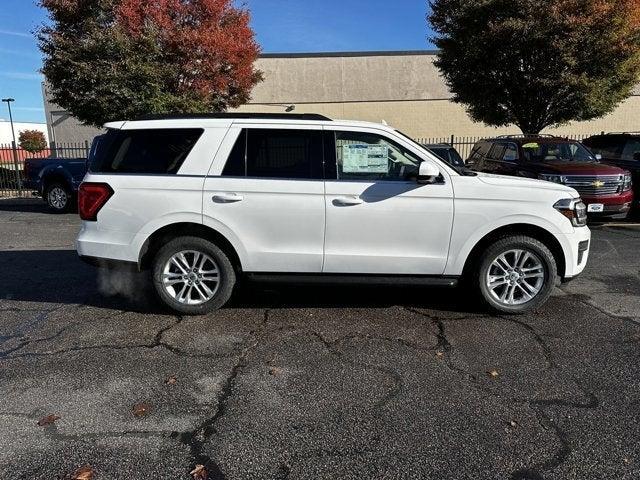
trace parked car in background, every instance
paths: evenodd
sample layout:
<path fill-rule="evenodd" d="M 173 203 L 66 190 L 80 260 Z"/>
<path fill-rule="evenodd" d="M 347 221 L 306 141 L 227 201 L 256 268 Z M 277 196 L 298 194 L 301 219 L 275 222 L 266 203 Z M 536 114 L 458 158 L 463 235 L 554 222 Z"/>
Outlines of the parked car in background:
<path fill-rule="evenodd" d="M 602 162 L 622 168 L 631 172 L 633 186 L 635 211 L 640 210 L 640 132 L 627 132 L 623 133 L 615 133 L 596 135 L 582 141 L 594 153 L 600 155 Z"/>
<path fill-rule="evenodd" d="M 47 158 L 31 158 L 25 160 L 24 169 L 24 188 L 33 190 L 35 194 L 42 197 L 53 212 L 62 213 L 70 210 L 75 204 L 75 200 L 78 188 L 87 171 L 87 163 L 86 158 L 62 158 L 51 157 Z"/>
<path fill-rule="evenodd" d="M 600 163 L 594 154 L 577 141 L 546 135 L 514 135 L 482 140 L 475 144 L 467 163 L 470 168 L 477 171 L 497 174 L 541 179 L 569 186 L 578 191 L 587 207 L 588 215 L 593 218 L 602 217 L 625 218 L 632 207 L 633 198 L 631 173 L 619 167 Z"/>
<path fill-rule="evenodd" d="M 79 191 L 79 212 L 83 222 L 76 244 L 79 256 L 92 264 L 107 266 L 122 261 L 149 272 L 159 299 L 180 314 L 202 314 L 221 307 L 229 300 L 238 278 L 247 277 L 267 281 L 416 284 L 454 287 L 462 277 L 489 309 L 505 313 L 520 313 L 539 307 L 547 300 L 558 280 L 568 281 L 581 273 L 587 263 L 590 241 L 585 208 L 576 191 L 559 184 L 481 174 L 451 166 L 408 137 L 385 125 L 332 119 L 313 114 L 256 114 L 239 113 L 186 116 L 153 116 L 145 119 L 106 124 L 107 132 L 90 157 L 90 169 Z"/>
<path fill-rule="evenodd" d="M 423 146 L 443 160 L 449 164 L 458 167 L 465 167 L 465 162 L 455 148 L 449 144 L 443 143 L 439 143 L 437 144 L 423 144 Z"/>

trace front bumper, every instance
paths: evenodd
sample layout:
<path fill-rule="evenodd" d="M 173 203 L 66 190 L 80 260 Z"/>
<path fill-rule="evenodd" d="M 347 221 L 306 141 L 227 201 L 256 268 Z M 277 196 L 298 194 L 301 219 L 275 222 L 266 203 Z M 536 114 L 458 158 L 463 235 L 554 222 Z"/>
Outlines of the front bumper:
<path fill-rule="evenodd" d="M 565 257 L 565 270 L 561 281 L 566 282 L 576 277 L 582 273 L 588 261 L 591 244 L 591 232 L 588 227 L 579 227 L 574 229 L 574 232 L 569 234 L 563 234 L 561 240 Z"/>
<path fill-rule="evenodd" d="M 623 215 L 627 213 L 631 210 L 633 204 L 634 196 L 632 191 L 628 191 L 621 194 L 602 196 L 588 196 L 584 195 L 581 197 L 583 202 L 588 206 L 591 204 L 603 204 L 603 212 L 587 212 L 589 217 L 596 217 L 616 215 Z"/>

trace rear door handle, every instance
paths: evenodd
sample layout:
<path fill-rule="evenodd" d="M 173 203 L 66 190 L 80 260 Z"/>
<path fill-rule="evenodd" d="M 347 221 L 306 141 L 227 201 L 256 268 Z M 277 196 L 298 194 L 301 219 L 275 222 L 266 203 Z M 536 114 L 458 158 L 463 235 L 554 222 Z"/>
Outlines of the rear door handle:
<path fill-rule="evenodd" d="M 235 193 L 221 193 L 213 195 L 212 200 L 217 203 L 232 203 L 239 202 L 243 200 L 243 196 L 239 195 Z"/>
<path fill-rule="evenodd" d="M 364 201 L 360 198 L 356 196 L 352 196 L 350 197 L 339 197 L 334 200 L 334 204 L 340 206 L 351 206 L 360 205 L 364 203 Z"/>

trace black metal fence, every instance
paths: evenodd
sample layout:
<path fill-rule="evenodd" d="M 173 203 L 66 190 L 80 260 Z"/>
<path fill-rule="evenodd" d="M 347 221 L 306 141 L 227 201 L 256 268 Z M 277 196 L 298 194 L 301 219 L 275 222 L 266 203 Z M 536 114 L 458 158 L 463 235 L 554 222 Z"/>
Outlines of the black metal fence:
<path fill-rule="evenodd" d="M 80 143 L 58 143 L 52 142 L 49 147 L 39 152 L 28 152 L 19 148 L 12 144 L 0 144 L 0 198 L 8 198 L 27 197 L 31 196 L 32 191 L 24 186 L 25 177 L 24 166 L 25 160 L 29 158 L 38 158 L 42 159 L 51 157 L 64 158 L 87 158 L 91 143 L 89 140 Z M 489 136 L 458 136 L 452 135 L 445 137 L 438 137 L 416 138 L 417 142 L 423 144 L 447 144 L 453 146 L 465 161 L 469 156 L 476 142 Z M 580 135 L 564 135 L 563 137 L 579 141 L 592 135 L 590 133 Z"/>

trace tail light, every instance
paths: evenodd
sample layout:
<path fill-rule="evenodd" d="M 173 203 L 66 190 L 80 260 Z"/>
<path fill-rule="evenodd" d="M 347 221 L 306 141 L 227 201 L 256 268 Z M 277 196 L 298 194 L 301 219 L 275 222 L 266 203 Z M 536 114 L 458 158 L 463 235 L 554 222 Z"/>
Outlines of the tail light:
<path fill-rule="evenodd" d="M 97 215 L 100 210 L 114 193 L 111 187 L 105 183 L 99 183 L 85 182 L 80 185 L 78 195 L 78 208 L 81 219 L 87 221 L 97 221 Z"/>

